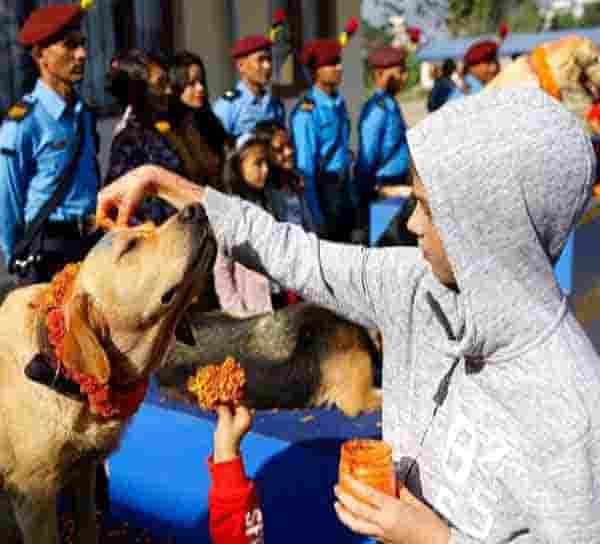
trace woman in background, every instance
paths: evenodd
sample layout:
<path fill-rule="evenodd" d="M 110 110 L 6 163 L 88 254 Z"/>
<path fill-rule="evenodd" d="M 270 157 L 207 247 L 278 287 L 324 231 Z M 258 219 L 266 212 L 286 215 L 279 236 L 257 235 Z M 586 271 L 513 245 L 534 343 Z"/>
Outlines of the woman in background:
<path fill-rule="evenodd" d="M 194 157 L 196 163 L 195 167 L 197 171 L 195 177 L 202 179 L 204 183 L 223 189 L 221 181 L 226 149 L 233 145 L 217 116 L 211 110 L 208 93 L 205 67 L 201 58 L 189 52 L 183 52 L 176 55 L 173 60 L 172 79 L 174 95 L 179 99 L 173 101 L 170 117 L 176 130 L 183 140 L 189 153 Z"/>
<path fill-rule="evenodd" d="M 141 50 L 133 50 L 114 58 L 107 76 L 106 89 L 129 114 L 122 119 L 123 123 L 112 142 L 108 168 L 105 180 L 105 185 L 137 167 L 146 164 L 156 164 L 183 175 L 189 175 L 182 159 L 167 138 L 171 128 L 169 121 L 169 97 L 172 91 L 168 76 L 168 66 L 164 59 L 157 55 L 152 55 Z M 136 215 L 138 221 L 151 220 L 158 224 L 164 221 L 174 210 L 170 205 L 150 196 Z"/>

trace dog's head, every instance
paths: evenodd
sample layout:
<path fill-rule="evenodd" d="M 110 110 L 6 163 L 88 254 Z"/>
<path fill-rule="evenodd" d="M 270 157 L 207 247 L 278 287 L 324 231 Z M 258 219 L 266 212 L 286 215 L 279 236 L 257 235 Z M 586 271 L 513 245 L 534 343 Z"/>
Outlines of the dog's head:
<path fill-rule="evenodd" d="M 83 262 L 65 308 L 64 364 L 70 368 L 94 377 L 102 384 L 126 385 L 145 377 L 160 365 L 172 342 L 176 325 L 187 306 L 197 297 L 201 296 L 209 281 L 216 253 L 216 244 L 203 208 L 197 205 L 187 207 L 157 228 L 134 228 L 108 232 L 96 245 Z"/>
<path fill-rule="evenodd" d="M 490 89 L 516 86 L 543 85 L 542 79 L 550 79 L 557 92 L 557 97 L 564 103 L 567 108 L 586 122 L 588 113 L 593 105 L 600 102 L 600 47 L 589 39 L 584 37 L 574 35 L 565 37 L 556 41 L 541 45 L 539 51 L 543 54 L 536 57 L 535 51 L 531 57 L 522 57 L 505 67 L 501 72 L 489 85 Z M 595 127 L 589 126 L 592 131 L 596 131 Z M 541 64 L 536 59 L 541 59 Z"/>

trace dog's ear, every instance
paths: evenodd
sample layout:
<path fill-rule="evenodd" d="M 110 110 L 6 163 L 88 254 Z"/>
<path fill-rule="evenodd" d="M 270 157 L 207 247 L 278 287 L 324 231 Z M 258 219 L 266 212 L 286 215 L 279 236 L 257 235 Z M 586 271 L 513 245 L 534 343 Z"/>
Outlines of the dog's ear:
<path fill-rule="evenodd" d="M 107 355 L 99 340 L 98 336 L 102 333 L 102 326 L 101 319 L 86 295 L 77 293 L 65 308 L 65 318 L 66 330 L 64 340 L 64 352 L 63 363 L 69 368 L 94 377 L 101 384 L 106 384 L 110 378 L 111 370 Z"/>

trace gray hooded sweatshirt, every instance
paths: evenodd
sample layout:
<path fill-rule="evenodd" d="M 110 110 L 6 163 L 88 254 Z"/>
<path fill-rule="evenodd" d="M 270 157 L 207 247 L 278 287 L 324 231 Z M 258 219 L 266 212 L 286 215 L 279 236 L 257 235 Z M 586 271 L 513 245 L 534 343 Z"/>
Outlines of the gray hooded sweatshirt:
<path fill-rule="evenodd" d="M 427 190 L 434 223 L 439 231 L 456 276 L 459 294 L 440 284 L 417 248 L 370 249 L 324 242 L 292 225 L 276 223 L 268 214 L 249 204 L 207 189 L 204 204 L 217 237 L 230 255 L 300 293 L 304 297 L 366 326 L 380 328 L 384 344 L 383 437 L 392 444 L 400 476 L 410 489 L 450 523 L 453 544 L 494 543 L 600 543 L 600 360 L 572 314 L 554 278 L 552 266 L 589 199 L 596 168 L 592 147 L 579 121 L 554 100 L 538 90 L 522 89 L 479 94 L 450 104 L 425 119 L 408 133 L 409 146 L 419 175 Z"/>

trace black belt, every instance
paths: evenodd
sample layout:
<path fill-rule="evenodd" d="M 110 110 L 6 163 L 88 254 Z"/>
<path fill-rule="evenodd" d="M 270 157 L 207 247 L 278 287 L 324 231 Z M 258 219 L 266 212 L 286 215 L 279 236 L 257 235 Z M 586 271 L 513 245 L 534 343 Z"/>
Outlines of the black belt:
<path fill-rule="evenodd" d="M 381 176 L 376 178 L 377 185 L 383 186 L 396 185 L 411 185 L 409 175 L 403 175 L 401 176 Z"/>

